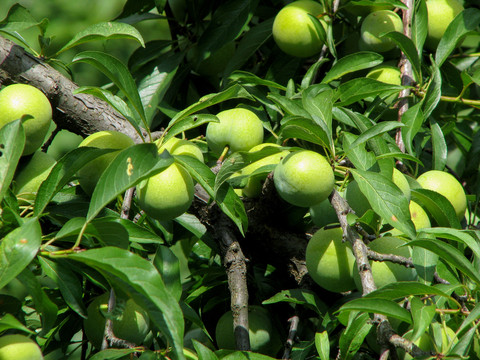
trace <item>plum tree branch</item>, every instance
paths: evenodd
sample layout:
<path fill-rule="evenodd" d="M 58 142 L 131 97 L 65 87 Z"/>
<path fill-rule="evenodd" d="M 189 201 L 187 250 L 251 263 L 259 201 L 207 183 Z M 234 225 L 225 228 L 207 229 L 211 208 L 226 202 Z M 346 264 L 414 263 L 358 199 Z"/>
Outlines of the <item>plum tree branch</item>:
<path fill-rule="evenodd" d="M 131 137 L 138 142 L 142 141 L 134 128 L 127 120 L 104 101 L 89 94 L 73 94 L 79 88 L 75 83 L 49 65 L 26 51 L 20 46 L 0 35 L 0 84 L 5 85 L 13 83 L 24 83 L 32 85 L 43 91 L 51 103 L 53 110 L 53 119 L 57 126 L 83 136 L 87 136 L 93 133 L 104 130 L 113 130 L 121 132 Z"/>

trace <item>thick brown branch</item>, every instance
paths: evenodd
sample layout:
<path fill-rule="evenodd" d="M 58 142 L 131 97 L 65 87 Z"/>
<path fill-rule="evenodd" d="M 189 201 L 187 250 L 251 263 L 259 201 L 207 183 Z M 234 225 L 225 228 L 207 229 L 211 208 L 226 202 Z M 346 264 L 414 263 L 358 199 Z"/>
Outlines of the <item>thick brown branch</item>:
<path fill-rule="evenodd" d="M 115 130 L 127 134 L 138 142 L 140 138 L 133 126 L 121 115 L 113 109 L 105 102 L 91 95 L 85 94 L 72 94 L 79 87 L 59 72 L 41 60 L 35 57 L 8 39 L 0 36 L 0 84 L 5 85 L 13 83 L 25 83 L 33 85 L 43 91 L 50 101 L 54 110 L 53 119 L 57 126 L 83 136 L 87 136 L 93 133 L 103 130 Z"/>

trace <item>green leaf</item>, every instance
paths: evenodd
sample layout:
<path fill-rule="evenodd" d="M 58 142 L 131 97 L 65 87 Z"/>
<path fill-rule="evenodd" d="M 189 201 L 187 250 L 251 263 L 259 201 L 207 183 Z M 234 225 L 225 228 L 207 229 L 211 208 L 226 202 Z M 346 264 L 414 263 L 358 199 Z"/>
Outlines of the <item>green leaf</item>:
<path fill-rule="evenodd" d="M 242 85 L 256 86 L 258 85 L 281 90 L 284 91 L 287 89 L 285 87 L 273 81 L 265 79 L 251 73 L 244 71 L 237 70 L 232 74 L 230 75 L 229 79 L 238 83 Z"/>
<path fill-rule="evenodd" d="M 0 319 L 0 333 L 2 333 L 7 330 L 13 329 L 18 330 L 34 335 L 36 333 L 25 326 L 25 325 L 15 318 L 12 314 L 8 313 L 7 313 L 2 317 Z"/>
<path fill-rule="evenodd" d="M 334 92 L 328 87 L 324 85 L 315 85 L 309 87 L 302 92 L 302 102 L 303 106 L 313 120 L 327 135 L 330 152 L 334 154 L 334 149 L 332 133 L 332 113 Z"/>
<path fill-rule="evenodd" d="M 135 81 L 127 67 L 118 59 L 106 53 L 97 51 L 85 51 L 76 55 L 72 61 L 73 63 L 80 62 L 85 62 L 95 67 L 103 73 L 119 88 L 129 101 L 130 105 L 136 112 L 146 128 L 148 128 L 145 112 Z"/>
<path fill-rule="evenodd" d="M 447 298 L 451 297 L 449 295 L 440 289 L 434 286 L 431 286 L 417 282 L 401 281 L 403 282 L 398 282 L 389 284 L 369 293 L 364 296 L 366 298 L 379 298 L 391 300 L 401 299 L 409 296 L 416 295 L 422 296 L 427 295 L 435 295 L 442 296 Z M 410 242 L 408 245 L 410 246 Z"/>
<path fill-rule="evenodd" d="M 436 270 L 436 266 L 438 262 L 438 255 L 428 250 L 418 247 L 413 247 L 412 252 L 412 261 L 418 276 L 418 280 L 423 282 L 426 284 L 431 284 L 434 278 L 434 275 Z M 421 229 L 422 236 L 424 234 L 423 229 Z"/>
<path fill-rule="evenodd" d="M 16 2 L 9 10 L 7 15 L 0 23 L 0 32 L 19 32 L 37 25 L 41 22 L 36 21 L 30 13 L 27 8 Z"/>
<path fill-rule="evenodd" d="M 376 313 L 399 319 L 410 324 L 412 323 L 412 319 L 409 311 L 404 308 L 395 302 L 390 300 L 379 298 L 373 298 L 365 297 L 352 300 L 340 307 L 338 312 L 349 311 L 361 311 L 371 313 Z"/>
<path fill-rule="evenodd" d="M 0 154 L 0 202 L 1 202 L 11 183 L 18 163 L 22 155 L 25 142 L 25 133 L 20 119 L 5 124 L 0 130 L 0 143 L 1 147 Z"/>
<path fill-rule="evenodd" d="M 411 220 L 408 201 L 399 188 L 394 184 L 392 180 L 383 175 L 384 174 L 352 169 L 350 170 L 358 184 L 362 192 L 367 198 L 374 211 L 381 216 L 383 220 L 407 235 L 412 238 L 415 238 L 416 234 L 413 222 Z"/>
<path fill-rule="evenodd" d="M 421 56 L 423 47 L 427 36 L 428 30 L 428 17 L 426 4 L 423 0 L 415 3 L 415 11 L 413 15 L 412 26 L 412 39 L 416 47 L 418 56 Z M 421 85 L 421 78 L 417 79 Z"/>
<path fill-rule="evenodd" d="M 173 351 L 177 359 L 184 359 L 183 350 L 183 342 L 184 324 L 182 312 L 178 303 L 166 288 L 162 278 L 151 262 L 133 253 L 123 249 L 112 247 L 105 247 L 97 249 L 93 249 L 74 254 L 68 255 L 68 259 L 83 263 L 103 274 L 112 285 L 120 291 L 126 293 L 148 312 L 151 320 L 166 337 L 173 347 Z"/>
<path fill-rule="evenodd" d="M 21 273 L 24 268 L 26 268 L 35 257 L 40 247 L 42 239 L 42 233 L 40 225 L 37 218 L 30 218 L 24 222 L 21 226 L 8 233 L 2 240 L 0 244 L 0 289 L 2 288 Z"/>
<path fill-rule="evenodd" d="M 145 48 L 145 44 L 143 38 L 139 31 L 134 27 L 126 23 L 120 22 L 101 22 L 103 23 L 94 24 L 79 32 L 64 46 L 53 56 L 56 57 L 63 52 L 74 47 L 87 42 L 96 41 L 102 41 L 110 39 L 130 39 L 135 40 Z"/>
<path fill-rule="evenodd" d="M 347 55 L 339 59 L 326 74 L 321 83 L 328 83 L 345 75 L 353 72 L 373 67 L 382 63 L 384 58 L 379 54 L 372 52 L 364 51 L 360 51 L 355 53 Z"/>
<path fill-rule="evenodd" d="M 405 126 L 404 124 L 397 121 L 382 121 L 373 126 L 361 134 L 357 138 L 350 146 L 355 147 L 377 136 L 397 128 Z"/>
<path fill-rule="evenodd" d="M 66 264 L 62 264 L 61 259 L 57 259 L 60 261 L 53 261 L 45 257 L 39 256 L 38 258 L 41 266 L 46 275 L 55 282 L 59 288 L 63 298 L 68 306 L 83 318 L 87 318 L 87 314 L 85 306 L 83 302 L 83 291 L 82 284 L 75 274 Z"/>
<path fill-rule="evenodd" d="M 199 99 L 199 101 L 189 106 L 176 114 L 169 123 L 167 127 L 167 130 L 173 126 L 176 123 L 182 119 L 199 111 L 227 100 L 243 98 L 243 99 L 254 100 L 254 99 L 248 92 L 244 87 L 238 84 L 235 84 L 220 92 L 206 95 Z"/>
<path fill-rule="evenodd" d="M 460 334 L 461 332 L 472 324 L 476 325 L 475 324 L 480 317 L 480 305 L 478 302 L 473 309 L 472 309 L 468 315 L 463 321 L 459 327 L 456 334 Z"/>
<path fill-rule="evenodd" d="M 433 152 L 433 169 L 443 171 L 445 167 L 447 160 L 447 146 L 446 141 L 444 135 L 440 126 L 434 119 L 430 119 L 430 130 L 432 138 Z"/>
<path fill-rule="evenodd" d="M 402 136 L 407 152 L 412 155 L 415 155 L 413 140 L 421 128 L 425 118 L 422 111 L 422 102 L 421 102 L 414 105 L 407 110 L 402 116 L 402 122 L 405 126 L 402 130 Z"/>
<path fill-rule="evenodd" d="M 115 151 L 111 149 L 102 149 L 87 147 L 80 147 L 71 151 L 64 156 L 55 164 L 46 180 L 41 185 L 36 196 L 34 208 L 34 214 L 37 216 L 41 214 L 52 199 L 68 182 L 72 180 L 76 172 L 89 162 L 94 159 L 104 154 Z"/>
<path fill-rule="evenodd" d="M 237 226 L 242 235 L 246 232 L 248 225 L 248 220 L 244 206 L 242 201 L 235 193 L 232 187 L 227 183 L 225 183 L 215 192 L 215 182 L 216 176 L 206 165 L 197 159 L 191 156 L 182 155 L 178 155 L 174 157 L 181 165 L 185 167 L 195 180 L 203 187 L 210 197 L 215 200 L 217 204 L 220 208 Z"/>
<path fill-rule="evenodd" d="M 457 15 L 448 26 L 438 45 L 434 60 L 439 68 L 441 66 L 464 36 L 470 32 L 476 30 L 480 23 L 480 10 L 472 7 L 466 9 Z"/>
<path fill-rule="evenodd" d="M 429 250 L 437 254 L 441 258 L 445 261 L 449 263 L 452 267 L 456 268 L 466 275 L 479 285 L 480 283 L 480 275 L 472 264 L 459 250 L 452 246 L 438 239 L 418 239 L 410 242 L 409 245 L 414 246 L 419 246 Z"/>
<path fill-rule="evenodd" d="M 285 119 L 285 123 L 282 125 L 280 133 L 278 134 L 279 138 L 283 140 L 291 138 L 296 138 L 308 141 L 312 143 L 320 145 L 330 150 L 330 139 L 328 133 L 323 130 L 320 126 L 311 120 L 307 118 L 303 118 L 297 117 L 292 116 Z"/>
<path fill-rule="evenodd" d="M 339 341 L 340 353 L 342 354 L 342 358 L 347 360 L 352 358 L 357 352 L 364 341 L 365 337 L 369 332 L 372 326 L 373 326 L 371 322 L 368 314 L 363 313 L 355 317 L 355 319 L 349 323 L 347 327 L 341 335 Z"/>
<path fill-rule="evenodd" d="M 439 101 L 440 101 L 441 95 L 442 79 L 439 67 L 433 62 L 431 70 L 431 75 L 425 95 L 422 101 L 422 108 L 424 119 L 428 118 L 436 107 Z"/>
<path fill-rule="evenodd" d="M 58 308 L 56 304 L 51 300 L 43 289 L 37 277 L 32 272 L 30 269 L 26 268 L 18 275 L 18 279 L 27 289 L 29 294 L 32 298 L 36 312 L 40 315 L 42 326 L 42 331 L 37 335 L 43 336 L 49 332 L 54 326 L 57 318 Z"/>
<path fill-rule="evenodd" d="M 219 122 L 218 118 L 214 115 L 206 114 L 197 114 L 184 117 L 169 126 L 166 130 L 166 134 L 164 138 L 164 142 L 168 141 L 171 138 L 185 131 L 187 131 L 210 122 Z"/>
<path fill-rule="evenodd" d="M 102 174 L 93 192 L 88 212 L 86 221 L 90 222 L 100 211 L 104 207 L 114 199 L 119 194 L 136 185 L 142 180 L 154 175 L 167 167 L 173 163 L 173 159 L 166 151 L 159 155 L 157 146 L 152 143 L 134 145 L 121 151 Z"/>
<path fill-rule="evenodd" d="M 118 222 L 124 227 L 128 234 L 128 238 L 130 242 L 145 244 L 151 243 L 154 244 L 162 244 L 164 241 L 160 236 L 145 228 L 137 224 L 130 220 L 118 218 L 113 221 Z"/>
<path fill-rule="evenodd" d="M 476 237 L 470 235 L 468 230 L 464 230 L 456 229 L 449 227 L 436 227 L 434 228 L 426 228 L 421 230 L 423 233 L 435 235 L 436 238 L 442 238 L 451 240 L 462 243 L 469 247 L 476 257 L 480 259 L 480 245 Z"/>
<path fill-rule="evenodd" d="M 329 360 L 330 358 L 330 343 L 328 333 L 326 330 L 320 333 L 318 331 L 315 335 L 315 344 L 317 352 L 321 360 Z"/>
<path fill-rule="evenodd" d="M 93 356 L 88 359 L 91 360 L 104 360 L 125 359 L 130 354 L 132 354 L 139 350 L 135 349 L 107 349 L 98 352 L 93 355 Z"/>
<path fill-rule="evenodd" d="M 417 297 L 412 297 L 410 300 L 412 317 L 413 321 L 413 334 L 410 340 L 414 341 L 420 337 L 427 330 L 429 326 L 433 321 L 433 319 L 436 314 L 436 305 L 434 304 L 427 305 L 421 300 Z"/>
<path fill-rule="evenodd" d="M 193 338 L 192 342 L 196 352 L 198 355 L 198 359 L 201 360 L 218 360 L 218 358 L 212 350 L 198 341 L 194 339 Z"/>
<path fill-rule="evenodd" d="M 365 143 L 359 144 L 355 147 L 352 147 L 351 143 L 352 145 L 359 136 L 343 131 L 343 139 L 342 146 L 348 158 L 353 164 L 357 169 L 363 170 L 367 170 L 371 168 L 376 162 L 374 153 L 365 149 Z"/>
<path fill-rule="evenodd" d="M 386 34 L 384 36 L 391 39 L 402 51 L 405 55 L 412 65 L 413 70 L 415 79 L 422 79 L 421 70 L 421 65 L 420 58 L 415 45 L 412 40 L 403 34 L 399 32 L 394 31 Z"/>
<path fill-rule="evenodd" d="M 122 225 L 121 223 L 113 221 L 107 218 L 97 218 L 92 221 L 88 225 L 86 229 L 85 234 L 89 234 L 95 237 L 100 241 L 106 246 L 114 246 L 126 249 L 128 249 L 129 245 L 129 235 L 126 229 Z"/>
<path fill-rule="evenodd" d="M 369 78 L 355 78 L 340 85 L 337 90 L 337 99 L 340 99 L 340 102 L 335 104 L 337 106 L 346 106 L 361 100 L 371 97 L 379 96 L 384 97 L 400 92 L 405 87 L 398 85 L 394 85 L 385 83 Z"/>
<path fill-rule="evenodd" d="M 431 190 L 418 188 L 419 189 L 411 189 L 411 196 L 414 201 L 424 206 L 428 212 L 432 215 L 438 226 L 445 227 L 451 227 L 456 229 L 460 229 L 461 225 L 456 215 L 456 213 L 452 205 L 443 195 Z"/>
<path fill-rule="evenodd" d="M 292 289 L 290 290 L 284 290 L 276 294 L 268 299 L 263 301 L 262 304 L 272 304 L 280 302 L 284 302 L 298 304 L 305 306 L 315 311 L 318 315 L 322 316 L 326 313 L 328 309 L 325 303 L 312 291 L 304 289 Z"/>
<path fill-rule="evenodd" d="M 166 246 L 158 246 L 153 262 L 154 265 L 162 276 L 163 280 L 165 284 L 166 288 L 176 300 L 179 301 L 182 294 L 182 287 L 180 273 L 180 266 L 179 261 L 175 254 Z"/>

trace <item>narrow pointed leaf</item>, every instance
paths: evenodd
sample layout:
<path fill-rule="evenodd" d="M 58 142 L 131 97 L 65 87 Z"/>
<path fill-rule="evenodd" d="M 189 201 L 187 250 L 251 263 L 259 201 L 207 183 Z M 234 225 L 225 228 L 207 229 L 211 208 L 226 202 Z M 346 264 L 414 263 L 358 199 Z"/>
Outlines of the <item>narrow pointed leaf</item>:
<path fill-rule="evenodd" d="M 318 331 L 315 335 L 315 344 L 317 352 L 321 360 L 329 360 L 330 358 L 330 343 L 328 333 L 326 330 L 320 333 Z"/>
<path fill-rule="evenodd" d="M 36 255 L 40 247 L 42 233 L 40 225 L 37 218 L 31 218 L 26 221 L 19 227 L 7 234 L 2 240 L 0 244 L 0 289 L 2 288 L 21 273 L 23 269 L 27 267 Z"/>
<path fill-rule="evenodd" d="M 0 130 L 0 145 L 2 145 L 0 152 L 0 202 L 1 202 L 11 183 L 18 163 L 22 155 L 25 142 L 25 135 L 21 120 L 15 120 L 4 125 Z"/>
<path fill-rule="evenodd" d="M 454 209 L 452 205 L 443 195 L 431 190 L 418 188 L 420 189 L 411 189 L 411 195 L 413 200 L 423 205 L 434 218 L 438 225 L 442 227 L 451 227 L 456 229 L 460 229 L 461 225 L 457 217 Z"/>
<path fill-rule="evenodd" d="M 404 86 L 388 84 L 369 78 L 355 78 L 357 79 L 350 80 L 340 85 L 337 90 L 337 96 L 340 102 L 335 104 L 338 106 L 346 106 L 369 97 L 382 96 L 386 96 L 398 93 L 404 88 Z"/>
<path fill-rule="evenodd" d="M 422 102 L 423 105 L 422 108 L 424 119 L 428 118 L 436 107 L 439 101 L 440 101 L 441 95 L 442 79 L 439 67 L 434 63 L 433 63 L 431 68 L 431 72 L 430 81 L 429 81 L 425 96 Z"/>
<path fill-rule="evenodd" d="M 262 304 L 272 304 L 280 302 L 284 302 L 298 304 L 305 306 L 313 310 L 320 315 L 324 315 L 328 309 L 325 303 L 312 291 L 304 289 L 293 289 L 289 290 L 284 290 L 276 294 L 268 299 L 263 301 Z"/>
<path fill-rule="evenodd" d="M 198 341 L 194 339 L 193 339 L 192 343 L 198 355 L 198 359 L 201 360 L 218 360 L 218 358 L 212 350 Z"/>
<path fill-rule="evenodd" d="M 413 41 L 402 33 L 394 31 L 395 32 L 390 32 L 384 35 L 386 37 L 391 39 L 395 42 L 405 55 L 412 65 L 414 73 L 416 79 L 421 79 L 421 65 L 419 56 L 417 50 Z"/>
<path fill-rule="evenodd" d="M 173 159 L 166 151 L 159 155 L 157 146 L 152 143 L 133 145 L 132 146 L 120 152 L 102 174 L 94 191 L 91 200 L 87 216 L 87 222 L 90 222 L 100 211 L 104 207 L 118 195 L 121 194 L 141 181 L 161 171 L 173 163 Z"/>
<path fill-rule="evenodd" d="M 164 138 L 165 143 L 169 139 L 185 131 L 187 131 L 210 122 L 219 122 L 218 118 L 214 115 L 208 114 L 195 114 L 183 118 L 176 122 L 166 129 L 166 134 Z"/>
<path fill-rule="evenodd" d="M 428 295 L 434 295 L 441 296 L 449 298 L 450 296 L 446 293 L 440 289 L 434 286 L 431 286 L 417 282 L 405 282 L 401 282 L 393 283 L 389 284 L 369 293 L 364 297 L 373 298 L 380 298 L 392 300 L 401 299 L 407 297 L 411 295 L 417 295 L 421 296 Z"/>
<path fill-rule="evenodd" d="M 377 53 L 373 52 L 364 51 L 360 51 L 353 54 L 346 55 L 338 60 L 327 73 L 323 79 L 321 83 L 328 83 L 345 75 L 349 73 L 361 70 L 370 68 L 380 64 L 383 62 L 383 56 Z"/>
<path fill-rule="evenodd" d="M 168 247 L 164 246 L 158 246 L 153 262 L 154 265 L 162 276 L 167 290 L 168 290 L 177 301 L 179 301 L 182 294 L 182 287 L 180 273 L 180 264 L 178 259 L 174 253 Z"/>
<path fill-rule="evenodd" d="M 312 143 L 317 144 L 330 149 L 330 140 L 327 132 L 318 125 L 308 118 L 304 118 L 292 117 L 283 125 L 279 134 L 279 138 L 283 139 L 296 138 L 308 141 Z"/>
<path fill-rule="evenodd" d="M 404 124 L 397 121 L 384 121 L 380 122 L 367 130 L 360 135 L 359 134 L 358 138 L 349 146 L 354 147 L 363 143 L 379 135 L 397 128 L 405 126 Z"/>
<path fill-rule="evenodd" d="M 359 298 L 350 301 L 344 305 L 338 310 L 339 312 L 348 311 L 352 311 L 356 310 L 371 313 L 375 313 L 382 314 L 387 316 L 396 318 L 411 324 L 412 323 L 412 319 L 409 311 L 393 301 L 379 298 Z"/>
<path fill-rule="evenodd" d="M 18 3 L 15 3 L 9 10 L 7 15 L 0 23 L 0 31 L 7 31 L 16 32 L 24 30 L 37 25 L 40 23 L 34 18 L 26 8 Z"/>
<path fill-rule="evenodd" d="M 104 247 L 97 249 L 92 249 L 80 253 L 69 255 L 67 259 L 78 261 L 87 265 L 102 273 L 113 286 L 126 293 L 148 312 L 151 320 L 156 326 L 168 339 L 173 347 L 173 353 L 177 359 L 184 359 L 183 350 L 183 342 L 184 324 L 182 312 L 178 303 L 166 288 L 162 278 L 151 262 L 133 253 L 123 249 L 112 247 Z"/>
<path fill-rule="evenodd" d="M 0 333 L 2 333 L 7 330 L 13 329 L 22 331 L 29 334 L 33 335 L 36 333 L 35 332 L 26 327 L 23 323 L 16 319 L 12 314 L 8 313 L 5 314 L 5 315 L 0 318 Z"/>

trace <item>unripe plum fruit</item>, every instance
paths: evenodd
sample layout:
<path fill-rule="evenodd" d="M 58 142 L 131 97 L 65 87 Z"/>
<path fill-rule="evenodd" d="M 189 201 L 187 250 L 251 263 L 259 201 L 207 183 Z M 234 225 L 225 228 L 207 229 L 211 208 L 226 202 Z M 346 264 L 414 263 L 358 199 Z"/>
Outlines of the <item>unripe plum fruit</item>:
<path fill-rule="evenodd" d="M 426 4 L 428 16 L 428 30 L 426 44 L 431 50 L 435 49 L 446 30 L 448 26 L 452 21 L 464 8 L 460 0 L 427 0 Z"/>
<path fill-rule="evenodd" d="M 270 317 L 267 311 L 259 306 L 249 306 L 248 314 L 249 330 L 249 336 L 251 351 L 274 356 L 278 350 L 280 343 L 275 329 L 270 321 Z M 215 334 L 217 345 L 219 349 L 227 349 L 236 350 L 233 323 L 233 315 L 231 311 L 228 311 L 221 316 L 216 326 Z"/>
<path fill-rule="evenodd" d="M 159 141 L 160 139 L 155 142 L 159 150 L 159 154 L 166 150 L 173 155 L 186 155 L 194 157 L 200 161 L 204 163 L 204 157 L 202 152 L 200 148 L 195 144 L 189 140 L 172 137 L 164 143 L 162 145 Z"/>
<path fill-rule="evenodd" d="M 417 181 L 422 188 L 434 191 L 444 196 L 452 205 L 455 210 L 458 219 L 460 220 L 464 217 L 467 206 L 467 201 L 465 192 L 463 187 L 457 179 L 452 175 L 446 172 L 437 170 L 430 170 L 420 175 L 417 179 Z"/>
<path fill-rule="evenodd" d="M 370 13 L 363 21 L 361 27 L 361 47 L 367 50 L 378 52 L 386 52 L 395 48 L 395 43 L 390 39 L 386 37 L 380 37 L 381 35 L 392 31 L 403 32 L 403 26 L 402 19 L 394 12 L 390 10 L 380 10 Z"/>
<path fill-rule="evenodd" d="M 416 277 L 416 272 L 413 268 L 408 268 L 402 265 L 387 261 L 370 261 L 371 269 L 375 285 L 379 288 L 394 282 L 403 281 L 413 281 Z M 410 250 L 407 246 L 402 247 L 400 246 L 406 244 L 406 241 L 396 237 L 381 237 L 370 242 L 368 246 L 372 250 L 382 254 L 392 254 L 402 256 L 408 258 L 411 256 Z M 359 274 L 355 271 L 354 277 L 357 287 L 360 291 L 362 288 Z"/>
<path fill-rule="evenodd" d="M 337 215 L 334 208 L 331 204 L 328 198 L 315 205 L 311 206 L 309 210 L 311 217 L 312 221 L 315 225 L 319 227 L 323 227 L 327 225 L 339 222 Z"/>
<path fill-rule="evenodd" d="M 47 153 L 52 156 L 57 160 L 58 160 L 62 157 L 67 153 L 77 148 L 83 140 L 81 136 L 64 129 L 58 132 L 54 138 L 52 142 L 48 148 Z"/>
<path fill-rule="evenodd" d="M 42 91 L 30 85 L 24 84 L 13 84 L 3 88 L 0 92 L 0 128 L 10 122 L 20 118 L 24 115 L 29 115 L 33 117 L 22 122 L 24 128 L 26 139 L 25 145 L 23 151 L 23 155 L 30 155 L 40 148 L 50 127 L 52 120 L 52 109 L 49 101 Z"/>
<path fill-rule="evenodd" d="M 333 190 L 335 180 L 333 171 L 331 166 L 324 156 L 316 152 L 308 150 L 302 150 L 289 153 L 276 167 L 274 173 L 274 183 L 277 191 L 281 198 L 293 205 L 303 207 L 309 207 L 319 203 L 327 198 Z"/>
<path fill-rule="evenodd" d="M 321 229 L 317 231 L 309 241 L 306 250 L 306 263 L 307 269 L 311 277 L 318 285 L 327 290 L 333 292 L 344 292 L 355 289 L 355 283 L 353 277 L 355 258 L 349 244 L 343 241 L 343 233 L 340 227 L 330 229 Z"/>
<path fill-rule="evenodd" d="M 0 337 L 0 360 L 43 360 L 43 356 L 40 348 L 35 341 L 23 335 L 19 334 L 8 334 Z"/>
<path fill-rule="evenodd" d="M 320 52 L 324 44 L 315 26 L 314 22 L 309 15 L 310 14 L 320 19 L 322 26 L 326 27 L 325 20 L 320 17 L 326 12 L 320 2 L 308 0 L 299 0 L 291 3 L 282 8 L 276 16 L 273 25 L 272 31 L 274 39 L 276 43 L 282 51 L 292 56 L 299 57 L 310 57 Z"/>
<path fill-rule="evenodd" d="M 384 65 L 376 67 L 367 73 L 366 77 L 383 82 L 388 84 L 397 85 L 401 85 L 401 72 L 399 68 L 392 66 Z"/>
<path fill-rule="evenodd" d="M 14 178 L 16 184 L 15 187 L 15 192 L 18 196 L 19 204 L 26 204 L 34 201 L 39 188 L 42 182 L 47 178 L 56 162 L 54 158 L 46 153 L 40 151 L 36 151 L 26 165 L 18 171 Z"/>
<path fill-rule="evenodd" d="M 116 149 L 119 151 L 114 151 L 103 155 L 89 162 L 77 172 L 78 181 L 83 190 L 90 196 L 93 192 L 101 175 L 118 154 L 122 150 L 134 145 L 133 140 L 128 136 L 122 133 L 115 131 L 100 131 L 86 137 L 79 145 L 79 147 L 94 147 L 102 149 Z"/>
<path fill-rule="evenodd" d="M 254 146 L 263 142 L 264 131 L 262 122 L 254 112 L 244 108 L 235 108 L 233 109 L 225 110 L 217 114 L 219 122 L 210 122 L 207 127 L 205 136 L 209 147 L 215 154 L 220 155 L 226 146 L 229 146 L 231 152 L 242 151 L 248 151 Z"/>
<path fill-rule="evenodd" d="M 133 301 L 133 299 L 128 299 L 126 303 L 120 318 L 112 320 L 112 327 L 114 335 L 119 338 L 133 343 L 137 345 L 142 344 L 150 331 L 149 318 L 147 312 Z M 95 298 L 87 308 L 87 318 L 83 320 L 85 333 L 89 341 L 99 350 L 103 340 L 106 320 L 102 312 L 106 313 L 108 309 L 109 292 Z"/>

